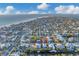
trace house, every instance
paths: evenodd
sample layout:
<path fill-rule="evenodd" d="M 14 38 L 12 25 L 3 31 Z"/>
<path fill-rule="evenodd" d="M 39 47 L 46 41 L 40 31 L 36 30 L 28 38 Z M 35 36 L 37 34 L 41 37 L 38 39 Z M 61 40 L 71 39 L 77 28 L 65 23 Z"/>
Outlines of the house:
<path fill-rule="evenodd" d="M 47 44 L 46 43 L 42 43 L 42 48 L 47 48 Z"/>
<path fill-rule="evenodd" d="M 48 44 L 48 47 L 53 49 L 54 51 L 55 47 L 53 43 L 49 43 L 51 44 Z"/>
<path fill-rule="evenodd" d="M 36 48 L 39 48 L 37 49 L 41 48 L 41 44 L 37 43 L 36 44 Z"/>
<path fill-rule="evenodd" d="M 65 48 L 65 46 L 64 45 L 59 43 L 58 45 L 58 43 L 54 46 L 57 46 L 55 47 L 61 50 Z"/>
<path fill-rule="evenodd" d="M 61 40 L 59 41 L 64 41 L 64 37 L 63 39 L 62 35 L 58 34 L 56 34 L 57 39 Z"/>
<path fill-rule="evenodd" d="M 32 46 L 29 47 L 33 48 L 37 48 L 36 43 L 29 44 Z"/>
<path fill-rule="evenodd" d="M 65 45 L 68 51 L 76 51 L 74 50 L 75 48 L 75 47 L 73 43 L 66 43 L 66 45 Z"/>
<path fill-rule="evenodd" d="M 68 42 L 73 42 L 74 40 L 73 36 L 72 38 L 71 36 L 69 39 L 68 37 Z"/>
<path fill-rule="evenodd" d="M 41 44 L 41 40 L 37 40 L 36 42 L 37 44 Z"/>

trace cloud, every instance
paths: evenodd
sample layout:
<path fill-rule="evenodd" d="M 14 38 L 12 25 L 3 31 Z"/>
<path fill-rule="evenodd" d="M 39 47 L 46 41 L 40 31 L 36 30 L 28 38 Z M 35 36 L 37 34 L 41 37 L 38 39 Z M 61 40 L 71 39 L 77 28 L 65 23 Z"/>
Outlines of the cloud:
<path fill-rule="evenodd" d="M 38 14 L 40 12 L 36 11 L 30 11 L 26 14 Z"/>
<path fill-rule="evenodd" d="M 42 10 L 38 10 L 27 11 L 29 12 L 22 10 L 18 10 L 13 6 L 7 6 L 4 8 L 0 10 L 0 15 L 5 15 L 10 14 L 8 15 L 13 14 L 48 14 L 50 12 L 46 11 L 40 11 L 43 10 L 44 10 L 48 8 L 48 4 L 42 3 L 44 4 L 41 4 L 36 7 L 39 7 L 37 8 Z M 27 9 L 26 8 L 26 10 L 27 10 Z"/>
<path fill-rule="evenodd" d="M 21 14 L 22 12 L 21 11 L 17 11 L 16 14 Z"/>
<path fill-rule="evenodd" d="M 16 11 L 15 15 L 16 14 L 26 14 L 26 12 L 20 11 Z"/>
<path fill-rule="evenodd" d="M 49 12 L 45 12 L 39 11 L 30 11 L 26 14 L 49 14 Z"/>
<path fill-rule="evenodd" d="M 38 4 L 37 9 L 44 10 L 48 8 L 50 6 L 48 4 L 44 3 L 43 3 L 39 5 Z"/>
<path fill-rule="evenodd" d="M 10 14 L 14 13 L 15 8 L 12 6 L 7 6 L 5 9 L 4 13 L 6 14 Z"/>
<path fill-rule="evenodd" d="M 79 14 L 79 6 L 75 6 L 73 5 L 65 6 L 61 5 L 57 7 L 56 6 L 55 10 L 57 14 Z"/>
<path fill-rule="evenodd" d="M 7 6 L 2 10 L 0 11 L 0 15 L 12 14 L 25 14 L 25 12 L 24 11 L 16 10 L 17 9 L 12 6 Z"/>
<path fill-rule="evenodd" d="M 0 11 L 0 15 L 3 15 L 2 11 Z"/>

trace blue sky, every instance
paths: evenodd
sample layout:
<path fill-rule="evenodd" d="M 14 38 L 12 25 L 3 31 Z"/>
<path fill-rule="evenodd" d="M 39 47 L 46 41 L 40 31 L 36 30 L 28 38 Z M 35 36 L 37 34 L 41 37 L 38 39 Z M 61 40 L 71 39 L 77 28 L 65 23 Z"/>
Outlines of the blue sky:
<path fill-rule="evenodd" d="M 59 13 L 63 14 L 61 13 L 66 14 L 78 14 L 79 10 L 78 12 L 79 8 L 79 4 L 77 3 L 42 3 L 44 4 L 40 3 L 0 3 L 0 14 L 22 14 L 20 13 L 24 14 L 22 13 L 31 14 L 35 14 L 33 13 L 37 14 L 41 13 L 39 14 L 48 13 L 54 14 Z"/>

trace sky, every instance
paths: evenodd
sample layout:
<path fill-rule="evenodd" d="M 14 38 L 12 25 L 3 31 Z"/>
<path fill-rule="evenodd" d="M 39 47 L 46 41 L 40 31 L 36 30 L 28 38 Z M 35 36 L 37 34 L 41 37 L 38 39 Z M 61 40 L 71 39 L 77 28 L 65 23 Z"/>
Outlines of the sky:
<path fill-rule="evenodd" d="M 79 14 L 79 4 L 77 3 L 0 3 L 0 15 L 14 14 Z"/>

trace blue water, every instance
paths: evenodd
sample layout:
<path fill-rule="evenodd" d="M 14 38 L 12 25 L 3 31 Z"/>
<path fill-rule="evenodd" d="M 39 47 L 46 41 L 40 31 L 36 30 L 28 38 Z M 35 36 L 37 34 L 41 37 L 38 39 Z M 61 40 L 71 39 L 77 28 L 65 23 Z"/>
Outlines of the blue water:
<path fill-rule="evenodd" d="M 32 14 L 23 14 L 19 15 L 3 15 L 1 16 L 0 14 L 0 26 L 11 24 L 23 21 L 26 20 L 24 21 L 30 20 L 30 19 L 39 17 L 51 15 L 49 14 L 34 14 L 36 15 Z M 58 15 L 59 17 L 62 16 L 73 18 L 77 19 L 78 21 L 79 19 L 79 15 Z M 54 16 L 55 16 L 55 15 L 54 14 Z M 56 14 L 56 16 L 57 16 L 57 15 Z"/>
<path fill-rule="evenodd" d="M 23 14 L 21 15 L 4 15 L 0 16 L 0 26 L 11 24 L 23 21 L 25 20 L 25 21 L 29 20 L 33 18 L 41 17 L 42 16 L 46 16 L 44 15 L 31 15 Z"/>

